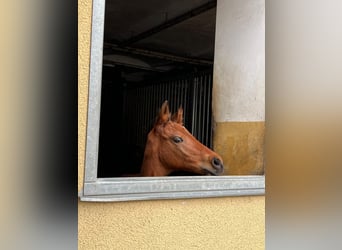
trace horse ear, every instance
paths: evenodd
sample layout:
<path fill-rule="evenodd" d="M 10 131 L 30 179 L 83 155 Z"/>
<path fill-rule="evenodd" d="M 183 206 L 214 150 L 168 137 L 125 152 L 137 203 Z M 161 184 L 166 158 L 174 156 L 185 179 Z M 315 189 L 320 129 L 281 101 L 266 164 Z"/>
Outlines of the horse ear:
<path fill-rule="evenodd" d="M 182 125 L 183 125 L 183 108 L 181 107 L 179 107 L 178 111 L 173 114 L 171 120 L 174 122 L 176 122 Z"/>
<path fill-rule="evenodd" d="M 164 101 L 164 103 L 162 104 L 156 124 L 163 124 L 170 120 L 170 113 L 168 103 L 168 101 Z"/>

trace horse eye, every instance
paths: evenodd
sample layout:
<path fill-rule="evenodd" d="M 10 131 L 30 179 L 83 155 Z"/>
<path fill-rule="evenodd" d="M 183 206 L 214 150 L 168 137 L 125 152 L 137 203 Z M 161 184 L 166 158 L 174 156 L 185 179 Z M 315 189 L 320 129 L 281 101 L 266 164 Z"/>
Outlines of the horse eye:
<path fill-rule="evenodd" d="M 180 137 L 176 136 L 171 139 L 176 143 L 184 142 L 182 141 L 184 140 Z"/>

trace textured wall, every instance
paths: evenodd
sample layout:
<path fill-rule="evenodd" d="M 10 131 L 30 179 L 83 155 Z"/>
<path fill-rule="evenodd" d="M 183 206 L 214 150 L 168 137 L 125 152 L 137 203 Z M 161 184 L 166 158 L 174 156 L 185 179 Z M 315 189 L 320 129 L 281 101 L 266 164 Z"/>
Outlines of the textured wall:
<path fill-rule="evenodd" d="M 265 4 L 264 0 L 243 0 L 245 1 L 233 0 L 228 1 L 222 0 L 217 0 L 215 43 L 214 75 L 213 88 L 213 111 L 216 122 L 238 121 L 242 122 L 257 121 L 265 121 Z"/>
<path fill-rule="evenodd" d="M 155 201 L 112 203 L 79 203 L 79 249 L 127 249 L 131 250 L 136 249 L 216 249 L 264 249 L 264 197 L 259 197 L 223 198 L 199 199 Z"/>
<path fill-rule="evenodd" d="M 245 175 L 264 174 L 264 168 L 265 92 L 265 0 L 246 0 L 242 1 L 236 0 L 218 0 L 217 5 L 214 72 L 213 89 L 213 111 L 215 124 L 214 143 L 214 149 L 223 157 L 225 168 L 225 174 L 234 175 Z"/>
<path fill-rule="evenodd" d="M 264 249 L 264 222 L 264 196 L 255 197 L 235 197 L 200 199 L 170 200 L 105 203 L 78 202 L 78 218 L 79 228 L 78 232 L 79 250 L 104 249 L 188 249 Z M 78 189 L 81 190 L 83 181 L 85 149 L 88 83 L 91 16 L 91 0 L 79 0 L 79 57 L 79 118 L 79 125 L 78 129 L 79 139 Z"/>
<path fill-rule="evenodd" d="M 91 22 L 92 0 L 79 0 L 78 3 L 78 113 L 79 111 L 78 120 L 78 149 L 79 153 L 78 156 L 78 190 L 81 190 L 83 179 L 84 172 L 85 148 L 87 111 L 88 86 L 90 55 L 90 38 Z"/>
<path fill-rule="evenodd" d="M 265 126 L 264 122 L 222 122 L 216 124 L 215 134 L 213 144 L 216 152 L 217 152 L 222 156 L 225 168 L 224 174 L 229 175 L 257 175 L 264 174 L 264 140 Z"/>

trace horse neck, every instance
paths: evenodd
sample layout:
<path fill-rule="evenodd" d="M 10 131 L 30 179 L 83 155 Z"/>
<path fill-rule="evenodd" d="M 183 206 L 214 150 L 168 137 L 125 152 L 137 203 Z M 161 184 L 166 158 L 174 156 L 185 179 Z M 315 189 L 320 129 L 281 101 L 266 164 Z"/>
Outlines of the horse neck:
<path fill-rule="evenodd" d="M 166 176 L 171 173 L 170 172 L 170 171 L 165 168 L 159 160 L 155 157 L 144 157 L 144 158 L 141 169 L 141 176 Z"/>
<path fill-rule="evenodd" d="M 144 156 L 141 168 L 141 176 L 166 176 L 171 173 L 162 163 L 159 158 L 158 151 L 159 151 L 160 143 L 159 138 L 156 134 L 155 128 L 148 133 L 148 137 L 145 148 Z"/>

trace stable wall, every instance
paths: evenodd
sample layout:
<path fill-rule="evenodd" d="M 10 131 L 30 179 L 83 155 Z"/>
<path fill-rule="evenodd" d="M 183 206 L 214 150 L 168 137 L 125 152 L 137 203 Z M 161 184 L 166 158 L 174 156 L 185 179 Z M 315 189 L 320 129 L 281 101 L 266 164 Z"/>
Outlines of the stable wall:
<path fill-rule="evenodd" d="M 213 84 L 213 113 L 215 124 L 215 130 L 213 144 L 215 150 L 222 156 L 225 167 L 225 174 L 234 175 L 251 175 L 264 173 L 264 144 L 265 122 L 265 0 L 259 0 L 217 0 L 217 8 Z"/>
<path fill-rule="evenodd" d="M 78 239 L 79 249 L 89 250 L 94 249 L 203 249 L 264 249 L 265 215 L 264 205 L 265 201 L 264 196 L 254 196 L 250 197 L 234 197 L 199 199 L 162 200 L 156 201 L 115 202 L 105 203 L 78 202 Z M 79 49 L 78 54 L 79 74 L 78 93 L 79 97 L 78 135 L 79 139 L 78 146 L 79 150 L 78 161 L 78 191 L 81 191 L 83 184 L 86 135 L 87 104 L 90 48 L 91 8 L 92 0 L 79 0 L 78 16 L 79 24 Z"/>

